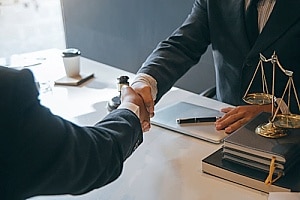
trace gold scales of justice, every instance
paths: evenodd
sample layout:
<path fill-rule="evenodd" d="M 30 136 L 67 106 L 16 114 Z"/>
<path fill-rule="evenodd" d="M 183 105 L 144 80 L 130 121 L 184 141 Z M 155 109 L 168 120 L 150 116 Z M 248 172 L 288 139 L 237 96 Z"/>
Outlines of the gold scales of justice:
<path fill-rule="evenodd" d="M 243 101 L 251 105 L 264 105 L 271 104 L 272 106 L 271 116 L 268 122 L 259 125 L 255 130 L 256 133 L 262 136 L 269 138 L 279 138 L 288 135 L 288 129 L 300 128 L 300 115 L 294 114 L 289 111 L 290 105 L 291 96 L 291 92 L 294 92 L 295 99 L 296 99 L 299 111 L 300 111 L 300 106 L 295 85 L 293 79 L 293 72 L 288 70 L 284 69 L 280 63 L 277 56 L 274 52 L 270 59 L 266 59 L 261 53 L 260 55 L 260 59 L 257 66 L 249 85 L 243 97 Z M 280 70 L 287 78 L 286 86 L 284 90 L 280 99 L 276 99 L 275 94 L 275 70 L 278 66 Z M 263 64 L 271 61 L 272 67 L 272 87 L 271 94 L 269 93 Z M 262 92 L 248 93 L 252 85 L 253 81 L 256 76 L 259 69 L 261 70 Z M 283 104 L 287 105 L 287 111 L 279 113 L 279 109 Z M 284 97 L 287 97 L 287 104 L 283 101 Z"/>

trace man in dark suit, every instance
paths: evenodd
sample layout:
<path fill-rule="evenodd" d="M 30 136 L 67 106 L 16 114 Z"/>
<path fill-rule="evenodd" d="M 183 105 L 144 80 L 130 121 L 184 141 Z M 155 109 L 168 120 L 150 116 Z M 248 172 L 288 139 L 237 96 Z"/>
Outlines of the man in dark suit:
<path fill-rule="evenodd" d="M 123 163 L 142 142 L 143 138 L 140 121 L 148 116 L 141 97 L 135 93 L 133 89 L 128 87 L 122 89 L 122 94 L 126 94 L 119 109 L 113 111 L 94 126 L 86 127 L 79 126 L 51 113 L 49 109 L 41 105 L 38 99 L 38 91 L 32 73 L 28 70 L 15 70 L 0 66 L 0 89 L 1 93 L 0 110 L 0 200 L 19 200 L 37 195 L 60 194 L 82 194 L 107 184 L 116 179 L 122 171 Z"/>
<path fill-rule="evenodd" d="M 142 96 L 151 116 L 154 114 L 154 104 L 172 87 L 175 82 L 197 63 L 210 44 L 212 47 L 216 76 L 216 99 L 238 107 L 221 109 L 227 114 L 215 123 L 218 130 L 225 129 L 226 133 L 231 133 L 262 111 L 271 111 L 271 105 L 246 105 L 242 98 L 247 88 L 250 83 L 259 60 L 260 53 L 269 59 L 275 51 L 280 62 L 285 68 L 294 72 L 295 86 L 300 86 L 300 65 L 299 61 L 300 55 L 300 15 L 298 11 L 300 0 L 263 0 L 252 2 L 256 0 L 196 0 L 193 7 L 192 11 L 183 24 L 168 38 L 160 43 L 143 64 L 131 86 Z M 276 74 L 275 97 L 281 97 L 287 82 L 287 77 L 276 67 Z M 257 37 L 255 31 L 249 33 L 246 28 L 249 24 L 246 13 L 255 4 L 256 17 L 250 17 L 256 24 Z M 272 63 L 265 63 L 265 72 L 270 93 L 272 82 Z M 252 90 L 261 92 L 262 82 L 256 78 L 252 85 Z M 290 108 L 293 113 L 300 113 L 297 101 L 293 97 Z M 252 31 L 256 28 L 248 28 Z"/>

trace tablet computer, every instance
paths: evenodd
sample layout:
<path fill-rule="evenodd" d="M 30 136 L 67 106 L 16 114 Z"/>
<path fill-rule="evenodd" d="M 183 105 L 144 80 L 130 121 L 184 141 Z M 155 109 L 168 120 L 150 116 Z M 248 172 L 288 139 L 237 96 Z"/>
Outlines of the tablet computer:
<path fill-rule="evenodd" d="M 164 107 L 160 109 L 155 112 L 155 116 L 151 120 L 151 124 L 175 131 L 176 132 L 191 136 L 200 139 L 214 143 L 219 143 L 223 142 L 223 139 L 228 135 L 223 131 L 217 131 L 215 128 L 214 122 L 201 122 L 185 123 L 179 124 L 178 121 L 179 118 L 203 118 L 220 117 L 224 114 L 217 110 L 181 101 L 177 103 Z"/>

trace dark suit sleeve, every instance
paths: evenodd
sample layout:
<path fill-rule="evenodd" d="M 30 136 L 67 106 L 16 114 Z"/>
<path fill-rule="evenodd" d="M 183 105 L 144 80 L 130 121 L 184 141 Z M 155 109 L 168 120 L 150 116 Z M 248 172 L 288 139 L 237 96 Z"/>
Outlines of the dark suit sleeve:
<path fill-rule="evenodd" d="M 145 73 L 149 74 L 156 79 L 158 89 L 157 100 L 159 100 L 163 94 L 169 90 L 179 78 L 185 74 L 188 70 L 198 62 L 210 43 L 210 37 L 208 23 L 206 0 L 196 0 L 193 7 L 192 11 L 183 24 L 169 37 L 165 40 L 159 43 L 156 49 L 148 57 L 139 71 L 141 73 Z"/>
<path fill-rule="evenodd" d="M 142 141 L 142 133 L 139 120 L 135 114 L 126 109 L 115 110 L 94 126 L 88 127 L 81 127 L 52 114 L 49 110 L 41 105 L 38 100 L 38 93 L 34 84 L 32 74 L 27 70 L 22 70 L 15 78 L 13 88 L 15 92 L 11 94 L 11 104 L 14 105 L 7 117 L 14 120 L 1 127 L 0 158 L 1 163 L 5 163 L 1 167 L 1 177 L 0 190 L 2 197 L 8 194 L 7 199 L 21 198 L 42 194 L 81 194 L 102 186 L 109 183 L 117 178 L 120 174 L 122 170 L 124 160 L 129 156 Z"/>

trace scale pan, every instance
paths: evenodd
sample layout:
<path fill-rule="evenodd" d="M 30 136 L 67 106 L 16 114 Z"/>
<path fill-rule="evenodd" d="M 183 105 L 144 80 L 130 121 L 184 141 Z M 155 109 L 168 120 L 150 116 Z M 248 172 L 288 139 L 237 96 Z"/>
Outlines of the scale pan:
<path fill-rule="evenodd" d="M 243 96 L 243 100 L 247 103 L 251 105 L 263 105 L 270 104 L 272 103 L 272 99 L 273 95 L 264 93 L 253 93 L 251 94 L 247 94 L 244 98 Z"/>
<path fill-rule="evenodd" d="M 274 119 L 274 122 L 273 122 L 276 127 L 285 128 L 300 128 L 300 115 L 294 114 L 277 114 Z"/>

